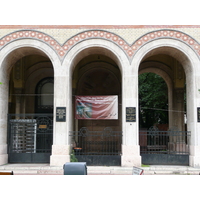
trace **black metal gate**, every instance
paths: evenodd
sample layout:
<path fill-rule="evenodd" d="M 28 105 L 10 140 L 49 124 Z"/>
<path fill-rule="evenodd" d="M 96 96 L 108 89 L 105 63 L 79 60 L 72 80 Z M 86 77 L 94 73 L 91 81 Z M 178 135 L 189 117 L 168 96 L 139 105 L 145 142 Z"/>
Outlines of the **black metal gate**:
<path fill-rule="evenodd" d="M 14 114 L 8 114 L 8 138 L 9 146 L 8 144 L 9 163 L 46 163 L 50 162 L 51 148 L 53 141 L 53 114 L 22 114 L 18 115 Z"/>
<path fill-rule="evenodd" d="M 122 131 L 113 131 L 111 127 L 107 127 L 102 131 L 89 131 L 86 127 L 82 127 L 79 131 L 70 131 L 70 135 L 73 147 L 73 149 L 75 156 L 78 160 L 80 162 L 87 162 L 87 165 L 100 166 L 120 166 L 121 164 L 121 153 L 122 135 Z"/>
<path fill-rule="evenodd" d="M 155 127 L 151 127 L 149 130 L 145 131 L 140 131 L 139 140 L 140 138 L 139 144 L 140 142 L 140 152 L 142 159 L 142 164 L 153 165 L 185 165 L 185 166 L 189 165 L 189 152 L 190 136 L 191 136 L 189 131 L 179 131 L 175 128 L 172 129 L 168 131 L 163 131 L 157 130 L 159 129 Z"/>

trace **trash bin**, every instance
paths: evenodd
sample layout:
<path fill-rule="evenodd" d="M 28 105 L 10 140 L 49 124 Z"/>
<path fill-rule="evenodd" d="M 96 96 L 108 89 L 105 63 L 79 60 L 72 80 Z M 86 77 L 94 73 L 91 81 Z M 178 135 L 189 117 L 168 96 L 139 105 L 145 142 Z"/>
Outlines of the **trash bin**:
<path fill-rule="evenodd" d="M 64 175 L 87 175 L 87 169 L 86 162 L 71 162 L 69 163 L 65 163 L 63 167 L 64 171 Z"/>

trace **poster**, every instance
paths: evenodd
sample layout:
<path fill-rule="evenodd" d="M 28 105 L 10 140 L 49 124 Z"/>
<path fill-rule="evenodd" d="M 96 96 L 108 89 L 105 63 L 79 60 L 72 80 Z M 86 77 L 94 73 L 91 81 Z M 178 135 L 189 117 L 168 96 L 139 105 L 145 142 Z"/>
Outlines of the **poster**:
<path fill-rule="evenodd" d="M 118 119 L 118 96 L 114 95 L 110 95 L 112 96 L 76 96 L 75 99 L 75 118 L 78 119 L 87 119 L 91 120 L 96 119 Z"/>

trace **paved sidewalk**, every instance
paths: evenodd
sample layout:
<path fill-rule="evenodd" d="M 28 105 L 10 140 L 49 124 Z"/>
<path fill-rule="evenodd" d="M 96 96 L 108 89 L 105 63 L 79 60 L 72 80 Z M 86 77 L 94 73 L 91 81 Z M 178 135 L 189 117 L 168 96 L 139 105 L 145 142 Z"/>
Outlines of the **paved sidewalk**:
<path fill-rule="evenodd" d="M 0 166 L 0 171 L 13 171 L 14 175 L 63 175 L 63 166 L 51 166 L 48 164 L 6 164 Z M 153 166 L 145 167 L 141 167 L 144 171 L 143 175 L 200 175 L 200 167 L 196 168 L 187 166 L 167 166 L 151 165 Z M 108 167 L 100 166 L 87 166 L 87 171 L 88 175 L 132 175 L 133 171 L 133 167 L 128 167 L 112 166 Z"/>

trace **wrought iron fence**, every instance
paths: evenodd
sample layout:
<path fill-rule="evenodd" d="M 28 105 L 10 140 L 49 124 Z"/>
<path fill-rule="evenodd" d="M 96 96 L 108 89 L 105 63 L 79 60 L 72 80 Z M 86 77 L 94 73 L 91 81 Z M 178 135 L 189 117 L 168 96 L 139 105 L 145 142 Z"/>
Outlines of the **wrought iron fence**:
<path fill-rule="evenodd" d="M 149 130 L 145 131 L 140 131 L 139 139 L 140 149 L 140 153 L 143 154 L 174 154 L 179 155 L 177 154 L 189 155 L 190 134 L 192 134 L 188 131 L 180 131 L 176 129 L 171 129 L 167 131 L 161 131 L 159 130 L 155 127 L 151 127 Z"/>
<path fill-rule="evenodd" d="M 71 142 L 72 144 L 75 155 L 121 155 L 122 134 L 122 131 L 113 131 L 111 127 L 107 127 L 102 131 L 89 131 L 86 127 L 82 127 L 79 131 L 70 131 Z"/>
<path fill-rule="evenodd" d="M 51 114 L 9 114 L 8 117 L 8 125 L 9 123 L 8 130 L 9 152 L 12 153 L 50 153 L 51 151 L 51 147 L 53 139 L 53 115 Z"/>

